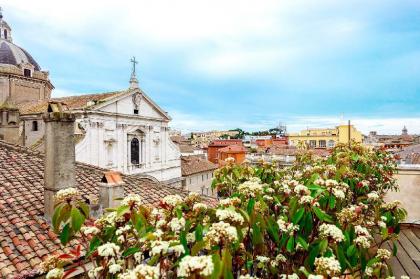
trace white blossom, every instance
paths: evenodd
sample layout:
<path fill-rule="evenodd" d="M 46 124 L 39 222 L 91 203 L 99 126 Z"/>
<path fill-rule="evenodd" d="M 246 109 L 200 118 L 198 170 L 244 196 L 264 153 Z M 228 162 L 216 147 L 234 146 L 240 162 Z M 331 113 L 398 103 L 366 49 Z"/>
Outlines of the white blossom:
<path fill-rule="evenodd" d="M 337 226 L 330 224 L 321 224 L 319 228 L 319 234 L 321 238 L 331 238 L 335 243 L 341 242 L 344 240 L 344 236 L 341 229 L 340 230 Z"/>
<path fill-rule="evenodd" d="M 244 220 L 243 216 L 239 213 L 238 213 L 231 209 L 217 209 L 216 211 L 216 215 L 219 220 L 221 221 L 225 221 L 241 225 L 243 224 Z"/>
<path fill-rule="evenodd" d="M 78 189 L 70 187 L 71 188 L 66 188 L 58 191 L 55 196 L 55 200 L 57 203 L 68 202 L 78 200 L 80 199 L 80 194 L 78 190 Z"/>
<path fill-rule="evenodd" d="M 183 218 L 177 219 L 179 218 L 173 218 L 169 223 L 169 225 L 172 231 L 176 233 L 178 233 L 182 230 L 184 229 L 186 222 L 187 221 Z"/>
<path fill-rule="evenodd" d="M 195 274 L 203 276 L 209 276 L 212 274 L 214 267 L 213 261 L 211 256 L 188 256 L 190 255 L 183 257 L 179 265 L 178 272 L 178 276 L 184 277 L 188 277 L 193 274 Z"/>
<path fill-rule="evenodd" d="M 116 273 L 121 271 L 122 269 L 121 265 L 114 263 L 110 265 L 109 266 L 109 273 L 112 274 L 116 274 Z"/>
<path fill-rule="evenodd" d="M 55 268 L 51 270 L 50 270 L 46 276 L 46 279 L 61 279 L 64 273 L 64 269 L 62 268 Z"/>
<path fill-rule="evenodd" d="M 102 245 L 98 247 L 98 254 L 103 257 L 110 257 L 117 256 L 120 250 L 120 247 L 113 243 L 108 242 L 108 243 Z"/>
<path fill-rule="evenodd" d="M 129 194 L 121 201 L 121 205 L 129 206 L 134 208 L 138 208 L 141 204 L 141 199 L 140 195 L 136 194 Z"/>
<path fill-rule="evenodd" d="M 221 221 L 217 223 L 213 223 L 210 228 L 205 237 L 205 239 L 214 245 L 218 245 L 222 240 L 225 243 L 230 243 L 236 241 L 238 238 L 237 231 L 236 227 L 234 227 L 229 224 L 222 221 Z"/>
<path fill-rule="evenodd" d="M 320 257 L 315 259 L 315 263 L 316 271 L 319 274 L 327 275 L 329 276 L 333 276 L 337 274 L 340 274 L 341 270 L 340 262 L 333 257 Z"/>

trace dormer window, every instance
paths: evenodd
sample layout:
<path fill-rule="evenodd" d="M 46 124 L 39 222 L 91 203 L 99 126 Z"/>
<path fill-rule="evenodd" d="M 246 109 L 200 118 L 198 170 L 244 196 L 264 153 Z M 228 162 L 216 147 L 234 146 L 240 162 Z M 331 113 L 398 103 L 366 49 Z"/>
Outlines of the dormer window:
<path fill-rule="evenodd" d="M 31 70 L 29 69 L 24 69 L 24 76 L 27 77 L 31 77 Z"/>

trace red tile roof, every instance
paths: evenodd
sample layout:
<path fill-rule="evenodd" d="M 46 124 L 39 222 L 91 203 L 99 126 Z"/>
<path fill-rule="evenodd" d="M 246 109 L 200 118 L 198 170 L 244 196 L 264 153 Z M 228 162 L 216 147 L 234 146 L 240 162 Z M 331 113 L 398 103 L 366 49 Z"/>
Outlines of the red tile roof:
<path fill-rule="evenodd" d="M 239 153 L 246 152 L 247 150 L 244 146 L 236 145 L 232 145 L 219 149 L 220 154 L 221 153 Z"/>
<path fill-rule="evenodd" d="M 218 165 L 211 162 L 199 156 L 184 156 L 182 157 L 181 158 L 181 164 L 182 176 L 186 176 L 198 173 L 212 171 L 218 168 Z"/>
<path fill-rule="evenodd" d="M 47 110 L 48 102 L 51 101 L 55 101 L 64 103 L 71 109 L 81 109 L 93 106 L 107 101 L 111 99 L 125 94 L 130 91 L 114 91 L 116 92 L 111 92 L 95 94 L 80 95 L 57 98 L 47 99 L 36 102 L 29 102 L 18 104 L 18 107 L 22 115 L 23 114 L 35 114 L 44 112 Z"/>
<path fill-rule="evenodd" d="M 0 141 L 0 278 L 11 278 L 21 272 L 28 272 L 37 268 L 41 261 L 49 255 L 62 252 L 59 240 L 43 217 L 44 207 L 44 183 L 43 179 L 44 171 L 44 161 L 43 154 L 32 151 L 27 148 L 13 145 Z M 145 202 L 150 204 L 158 202 L 160 198 L 170 194 L 178 194 L 185 195 L 185 193 L 145 178 L 126 175 L 122 175 L 122 179 L 126 183 L 124 189 L 126 194 L 133 193 L 139 194 Z M 101 168 L 81 163 L 76 163 L 76 185 L 85 197 L 92 195 L 98 195 L 98 184 L 106 170 Z"/>

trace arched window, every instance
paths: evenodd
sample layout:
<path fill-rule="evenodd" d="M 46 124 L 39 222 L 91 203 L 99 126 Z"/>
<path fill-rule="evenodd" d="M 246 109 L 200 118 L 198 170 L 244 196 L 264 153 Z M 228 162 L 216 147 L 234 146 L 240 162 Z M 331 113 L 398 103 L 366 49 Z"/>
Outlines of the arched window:
<path fill-rule="evenodd" d="M 140 154 L 139 149 L 139 140 L 137 138 L 133 138 L 131 141 L 131 163 L 135 165 L 138 165 L 140 163 L 140 159 L 139 154 Z"/>
<path fill-rule="evenodd" d="M 7 31 L 5 28 L 4 33 L 4 38 L 7 39 L 8 37 Z"/>
<path fill-rule="evenodd" d="M 35 121 L 32 121 L 32 131 L 38 131 L 38 123 L 35 119 Z"/>

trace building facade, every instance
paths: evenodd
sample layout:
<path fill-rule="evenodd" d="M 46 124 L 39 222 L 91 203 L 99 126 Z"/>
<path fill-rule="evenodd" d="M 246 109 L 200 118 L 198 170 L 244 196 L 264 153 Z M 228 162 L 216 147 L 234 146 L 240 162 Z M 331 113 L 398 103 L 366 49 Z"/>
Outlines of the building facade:
<path fill-rule="evenodd" d="M 201 156 L 193 155 L 195 156 L 183 156 L 181 165 L 182 169 L 182 175 L 183 179 L 182 184 L 184 190 L 195 192 L 205 196 L 209 196 L 216 197 L 216 192 L 211 188 L 212 182 L 214 176 L 214 172 L 218 167 L 217 165 L 212 163 Z"/>
<path fill-rule="evenodd" d="M 363 137 L 362 133 L 357 130 L 353 125 L 340 125 L 334 128 L 309 129 L 303 130 L 298 133 L 292 133 L 288 135 L 288 140 L 289 144 L 293 146 L 297 146 L 300 144 L 305 144 L 311 148 L 320 148 L 324 149 L 331 148 L 338 144 L 348 144 L 350 140 L 350 142 L 362 143 Z"/>

